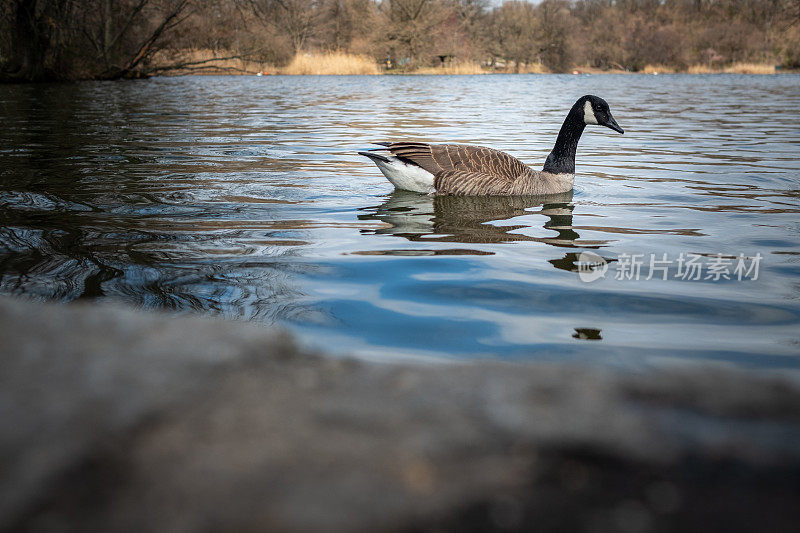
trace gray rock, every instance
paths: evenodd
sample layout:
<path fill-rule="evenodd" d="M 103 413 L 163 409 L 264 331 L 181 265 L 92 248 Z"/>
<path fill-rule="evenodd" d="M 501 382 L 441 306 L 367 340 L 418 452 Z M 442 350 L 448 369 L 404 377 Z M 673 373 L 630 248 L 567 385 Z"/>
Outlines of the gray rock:
<path fill-rule="evenodd" d="M 112 306 L 38 304 L 0 297 L 2 347 L 0 387 L 0 523 L 5 530 L 156 531 L 510 531 L 788 531 L 800 523 L 800 385 L 786 378 L 717 367 L 688 367 L 648 375 L 538 363 L 450 363 L 444 364 L 372 363 L 312 354 L 295 347 L 288 336 L 253 325 L 132 311 Z"/>

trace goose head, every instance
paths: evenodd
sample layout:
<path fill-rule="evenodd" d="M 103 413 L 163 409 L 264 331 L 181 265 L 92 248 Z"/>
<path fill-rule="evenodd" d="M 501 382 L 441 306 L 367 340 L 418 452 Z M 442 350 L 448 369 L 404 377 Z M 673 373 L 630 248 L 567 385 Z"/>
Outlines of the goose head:
<path fill-rule="evenodd" d="M 586 95 L 579 99 L 573 108 L 582 116 L 584 124 L 591 125 L 601 125 L 623 134 L 624 130 L 620 127 L 610 112 L 609 106 L 605 100 L 599 97 L 592 95 Z"/>

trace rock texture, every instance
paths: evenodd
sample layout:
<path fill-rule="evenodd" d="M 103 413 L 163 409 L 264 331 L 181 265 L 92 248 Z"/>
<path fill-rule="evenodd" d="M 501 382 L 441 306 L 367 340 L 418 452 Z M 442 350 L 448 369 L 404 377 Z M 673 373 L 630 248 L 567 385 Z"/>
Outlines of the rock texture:
<path fill-rule="evenodd" d="M 687 367 L 647 375 L 548 364 L 460 363 L 433 365 L 364 362 L 311 354 L 297 348 L 288 337 L 252 325 L 139 312 L 108 306 L 38 304 L 0 297 L 0 528 L 11 531 L 431 531 L 792 531 L 800 524 L 800 385 L 787 378 L 721 368 Z"/>

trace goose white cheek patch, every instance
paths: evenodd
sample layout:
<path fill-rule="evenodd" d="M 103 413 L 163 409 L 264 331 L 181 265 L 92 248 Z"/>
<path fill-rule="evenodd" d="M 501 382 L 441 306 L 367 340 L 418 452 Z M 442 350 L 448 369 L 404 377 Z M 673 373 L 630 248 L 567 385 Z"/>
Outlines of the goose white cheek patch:
<path fill-rule="evenodd" d="M 597 119 L 592 108 L 590 101 L 586 100 L 584 107 L 584 122 L 587 124 L 595 124 L 595 125 L 599 124 Z"/>

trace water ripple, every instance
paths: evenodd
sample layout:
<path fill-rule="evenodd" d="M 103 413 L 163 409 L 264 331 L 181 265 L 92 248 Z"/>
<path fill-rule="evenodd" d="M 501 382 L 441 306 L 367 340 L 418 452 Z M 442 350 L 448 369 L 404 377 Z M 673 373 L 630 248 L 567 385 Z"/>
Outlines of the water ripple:
<path fill-rule="evenodd" d="M 800 108 L 800 77 L 795 75 L 698 77 L 694 76 L 496 76 L 446 77 L 216 77 L 166 78 L 135 82 L 0 86 L 4 125 L 0 133 L 0 292 L 50 300 L 111 299 L 143 307 L 191 311 L 291 327 L 308 343 L 372 357 L 502 357 L 571 360 L 629 367 L 712 361 L 751 367 L 800 367 L 800 134 L 793 109 Z M 538 167 L 549 152 L 567 107 L 585 92 L 606 96 L 626 135 L 589 127 L 579 149 L 575 192 L 553 198 L 432 198 L 394 191 L 373 165 L 354 153 L 376 140 L 409 138 L 481 144 L 504 149 Z M 687 280 L 676 277 L 627 280 L 612 275 L 630 254 L 734 258 L 763 256 L 758 280 Z M 580 280 L 581 253 L 596 253 L 608 262 L 608 276 L 592 284 Z"/>

